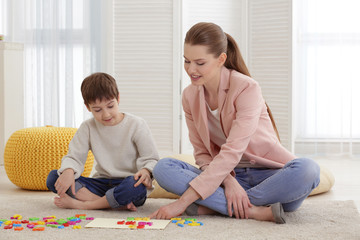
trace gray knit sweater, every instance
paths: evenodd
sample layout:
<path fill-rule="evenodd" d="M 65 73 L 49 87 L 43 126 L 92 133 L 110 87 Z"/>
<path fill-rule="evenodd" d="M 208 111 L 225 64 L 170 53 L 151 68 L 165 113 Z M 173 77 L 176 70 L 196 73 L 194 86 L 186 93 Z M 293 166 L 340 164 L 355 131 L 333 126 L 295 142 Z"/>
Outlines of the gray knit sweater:
<path fill-rule="evenodd" d="M 61 167 L 58 171 L 58 174 L 62 173 L 65 169 L 70 168 L 74 170 L 76 180 L 84 170 L 84 165 L 87 158 L 88 151 L 91 150 L 95 158 L 96 162 L 94 178 L 106 178 L 110 179 L 117 178 L 122 178 L 133 175 L 140 169 L 145 168 L 151 172 L 159 159 L 159 156 L 157 151 L 149 128 L 145 121 L 141 118 L 128 113 L 124 113 L 124 118 L 120 123 L 114 126 L 105 126 L 98 122 L 93 118 L 84 121 L 79 128 L 71 141 L 69 145 L 69 150 L 67 155 L 63 157 Z"/>

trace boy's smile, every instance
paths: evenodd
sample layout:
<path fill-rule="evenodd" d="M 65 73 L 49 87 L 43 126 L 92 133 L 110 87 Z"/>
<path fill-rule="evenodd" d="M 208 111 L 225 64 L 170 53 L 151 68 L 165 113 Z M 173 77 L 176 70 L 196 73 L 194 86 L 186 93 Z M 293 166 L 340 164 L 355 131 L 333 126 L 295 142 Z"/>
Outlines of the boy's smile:
<path fill-rule="evenodd" d="M 110 100 L 104 99 L 100 100 L 98 99 L 94 102 L 89 104 L 88 109 L 93 115 L 96 120 L 101 123 L 105 126 L 112 126 L 116 125 L 122 121 L 123 117 L 123 113 L 121 113 L 120 114 L 118 105 L 119 103 L 119 98 L 117 99 L 115 98 Z"/>

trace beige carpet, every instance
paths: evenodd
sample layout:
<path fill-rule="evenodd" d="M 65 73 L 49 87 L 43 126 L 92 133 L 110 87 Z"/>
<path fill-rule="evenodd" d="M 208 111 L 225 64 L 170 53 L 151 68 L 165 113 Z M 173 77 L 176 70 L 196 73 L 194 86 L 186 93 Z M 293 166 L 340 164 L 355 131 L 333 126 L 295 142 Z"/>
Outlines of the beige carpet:
<path fill-rule="evenodd" d="M 28 229 L 19 232 L 12 230 L 5 230 L 3 225 L 0 229 L 0 239 L 52 239 L 137 239 L 141 240 L 154 239 L 231 239 L 324 239 L 360 239 L 360 216 L 353 202 L 351 201 L 332 201 L 326 202 L 306 200 L 300 209 L 293 213 L 287 213 L 287 224 L 279 225 L 268 222 L 260 222 L 252 220 L 239 220 L 218 216 L 204 216 L 198 217 L 199 221 L 203 222 L 205 226 L 197 227 L 186 226 L 182 229 L 171 222 L 165 230 L 138 230 L 116 229 L 95 229 L 83 228 L 79 230 L 71 229 L 56 229 L 47 227 L 44 232 L 34 232 Z M 137 217 L 145 217 L 164 204 L 168 203 L 173 200 L 165 199 L 148 199 L 147 203 L 135 213 L 124 211 L 105 210 L 85 211 L 60 209 L 54 206 L 51 198 L 42 196 L 17 199 L 9 202 L 10 197 L 0 196 L 0 218 L 9 218 L 15 214 L 21 214 L 24 218 L 35 217 L 42 217 L 54 215 L 58 218 L 65 218 L 81 213 L 85 213 L 90 217 L 116 218 Z M 88 221 L 84 221 L 81 225 L 85 226 Z"/>

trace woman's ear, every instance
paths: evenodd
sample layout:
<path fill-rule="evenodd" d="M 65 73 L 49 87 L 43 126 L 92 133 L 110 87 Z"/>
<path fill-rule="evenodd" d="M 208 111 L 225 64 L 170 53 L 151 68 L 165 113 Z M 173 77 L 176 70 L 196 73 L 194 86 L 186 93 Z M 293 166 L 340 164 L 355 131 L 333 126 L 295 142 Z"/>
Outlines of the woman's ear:
<path fill-rule="evenodd" d="M 222 66 L 223 66 L 227 58 L 227 54 L 223 52 L 224 53 L 221 53 L 218 59 L 219 61 L 219 65 Z"/>
<path fill-rule="evenodd" d="M 120 102 L 120 94 L 118 94 L 117 99 L 118 105 Z"/>

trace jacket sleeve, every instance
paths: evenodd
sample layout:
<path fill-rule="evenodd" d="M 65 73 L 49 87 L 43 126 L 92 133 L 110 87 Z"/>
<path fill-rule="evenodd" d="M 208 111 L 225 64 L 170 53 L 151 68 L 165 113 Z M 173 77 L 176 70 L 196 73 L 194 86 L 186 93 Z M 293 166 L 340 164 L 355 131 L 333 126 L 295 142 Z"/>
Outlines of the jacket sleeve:
<path fill-rule="evenodd" d="M 182 104 L 185 115 L 186 123 L 188 128 L 189 134 L 189 139 L 194 149 L 194 156 L 196 163 L 199 167 L 199 168 L 203 170 L 209 165 L 212 160 L 212 158 L 210 154 L 206 148 L 197 130 L 194 122 L 192 116 L 189 104 L 187 99 L 186 98 L 186 94 L 188 94 L 184 91 L 182 98 Z"/>
<path fill-rule="evenodd" d="M 197 177 L 190 182 L 190 185 L 201 195 L 202 199 L 205 199 L 211 195 L 220 185 L 228 174 L 230 174 L 237 165 L 241 159 L 243 154 L 247 148 L 251 138 L 257 129 L 261 112 L 264 102 L 259 85 L 254 80 L 249 82 L 246 82 L 236 90 L 232 89 L 234 96 L 234 103 L 236 114 L 236 118 L 233 120 L 230 131 L 225 144 L 223 144 L 219 153 L 210 163 L 208 167 Z"/>

